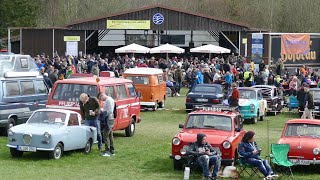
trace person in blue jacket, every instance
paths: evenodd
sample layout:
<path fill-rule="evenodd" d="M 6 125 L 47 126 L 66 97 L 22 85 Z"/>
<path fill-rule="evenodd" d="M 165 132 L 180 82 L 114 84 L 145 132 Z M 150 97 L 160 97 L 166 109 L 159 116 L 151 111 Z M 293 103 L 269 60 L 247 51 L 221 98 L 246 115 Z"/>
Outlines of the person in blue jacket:
<path fill-rule="evenodd" d="M 252 131 L 248 131 L 244 136 L 239 146 L 239 150 L 240 159 L 241 157 L 244 161 L 244 162 L 253 166 L 257 166 L 262 174 L 266 177 L 262 179 L 265 180 L 275 179 L 279 176 L 275 174 L 274 174 L 267 160 L 263 159 L 260 158 L 261 149 L 259 149 L 257 144 L 255 141 L 255 133 Z"/>

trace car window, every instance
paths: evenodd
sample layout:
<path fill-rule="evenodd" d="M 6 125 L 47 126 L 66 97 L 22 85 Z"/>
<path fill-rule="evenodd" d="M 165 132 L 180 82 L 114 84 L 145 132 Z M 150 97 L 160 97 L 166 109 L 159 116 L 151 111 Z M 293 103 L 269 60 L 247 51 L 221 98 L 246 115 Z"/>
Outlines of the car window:
<path fill-rule="evenodd" d="M 247 90 L 242 89 L 238 90 L 240 91 L 240 98 L 247 99 L 256 99 L 256 92 L 252 90 Z"/>
<path fill-rule="evenodd" d="M 20 90 L 19 85 L 17 81 L 13 81 L 9 82 L 6 82 L 4 86 L 3 87 L 5 88 L 4 95 L 6 97 L 19 96 L 20 94 Z"/>
<path fill-rule="evenodd" d="M 59 83 L 57 86 L 53 95 L 53 99 L 56 100 L 69 101 L 78 102 L 80 99 L 80 94 L 85 93 L 89 95 L 91 97 L 96 97 L 97 93 L 97 89 L 96 85 L 92 85 L 76 84 L 68 84 Z"/>
<path fill-rule="evenodd" d="M 318 99 L 316 100 L 320 99 L 320 91 L 318 90 L 310 90 L 310 91 L 312 94 L 314 99 Z"/>
<path fill-rule="evenodd" d="M 155 76 L 153 76 L 149 77 L 154 79 L 154 84 L 157 85 L 159 84 L 158 78 Z"/>
<path fill-rule="evenodd" d="M 21 86 L 21 95 L 30 95 L 35 94 L 35 90 L 34 85 L 32 81 L 22 81 L 20 82 Z"/>
<path fill-rule="evenodd" d="M 202 114 L 200 115 L 190 115 L 187 122 L 186 127 L 187 128 L 197 128 L 204 129 L 206 128 L 219 130 L 230 131 L 232 130 L 232 121 L 230 117 L 215 115 L 206 115 Z"/>
<path fill-rule="evenodd" d="M 35 81 L 35 86 L 37 95 L 38 94 L 46 94 L 47 93 L 47 89 L 45 83 L 44 85 L 44 81 L 39 81 L 41 80 L 37 81 L 39 80 Z"/>
<path fill-rule="evenodd" d="M 258 99 L 263 99 L 263 97 L 261 91 L 258 91 Z"/>
<path fill-rule="evenodd" d="M 32 115 L 27 122 L 28 123 L 53 123 L 51 124 L 58 123 L 64 123 L 66 119 L 66 114 L 61 112 L 51 111 L 38 111 L 33 114 Z"/>
<path fill-rule="evenodd" d="M 221 89 L 217 87 L 213 86 L 195 86 L 193 90 L 193 91 L 200 92 L 208 92 L 217 93 L 221 93 Z"/>
<path fill-rule="evenodd" d="M 320 137 L 320 125 L 308 124 L 288 124 L 287 128 L 286 129 L 285 136 L 316 136 Z"/>
<path fill-rule="evenodd" d="M 158 75 L 158 82 L 161 83 L 163 82 L 163 76 L 162 75 Z"/>
<path fill-rule="evenodd" d="M 137 97 L 137 96 L 134 86 L 131 84 L 127 84 L 128 89 L 130 97 Z"/>
<path fill-rule="evenodd" d="M 126 79 L 128 79 L 132 80 L 134 84 L 145 84 L 145 85 L 149 84 L 149 77 L 147 76 L 127 76 Z"/>
<path fill-rule="evenodd" d="M 79 125 L 78 115 L 74 113 L 71 113 L 69 118 L 68 125 L 68 126 L 72 126 Z"/>
<path fill-rule="evenodd" d="M 113 86 L 107 86 L 106 85 L 105 90 L 106 95 L 112 97 L 114 99 L 116 99 L 115 91 Z"/>
<path fill-rule="evenodd" d="M 118 99 L 123 99 L 128 98 L 126 90 L 125 85 L 118 85 L 116 86 L 118 94 Z"/>

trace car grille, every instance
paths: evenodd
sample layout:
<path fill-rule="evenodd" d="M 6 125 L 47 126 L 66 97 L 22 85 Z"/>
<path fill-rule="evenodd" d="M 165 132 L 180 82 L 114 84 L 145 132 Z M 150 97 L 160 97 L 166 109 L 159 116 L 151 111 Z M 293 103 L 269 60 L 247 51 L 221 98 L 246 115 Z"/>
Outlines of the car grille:
<path fill-rule="evenodd" d="M 30 144 L 32 140 L 32 135 L 30 134 L 24 134 L 23 137 L 23 141 L 25 145 L 30 145 Z"/>

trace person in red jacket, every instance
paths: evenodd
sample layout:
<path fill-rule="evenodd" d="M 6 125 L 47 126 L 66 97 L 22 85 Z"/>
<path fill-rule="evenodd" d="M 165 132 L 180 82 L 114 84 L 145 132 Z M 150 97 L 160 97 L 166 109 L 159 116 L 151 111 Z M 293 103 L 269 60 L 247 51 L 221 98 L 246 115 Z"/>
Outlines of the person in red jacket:
<path fill-rule="evenodd" d="M 237 90 L 237 85 L 236 83 L 232 83 L 231 88 L 232 86 L 232 90 L 231 95 L 229 98 L 229 102 L 228 100 L 229 106 L 235 107 L 233 106 L 236 106 L 236 108 L 239 104 L 240 93 L 238 89 Z"/>

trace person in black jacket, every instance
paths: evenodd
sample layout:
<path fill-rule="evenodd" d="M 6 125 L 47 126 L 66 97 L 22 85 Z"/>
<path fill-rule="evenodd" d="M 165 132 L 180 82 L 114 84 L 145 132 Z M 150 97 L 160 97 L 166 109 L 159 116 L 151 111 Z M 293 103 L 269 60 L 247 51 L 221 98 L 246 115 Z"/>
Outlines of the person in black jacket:
<path fill-rule="evenodd" d="M 304 87 L 305 96 L 303 98 L 303 107 L 304 105 L 303 113 L 301 117 L 301 119 L 313 119 L 312 111 L 314 108 L 313 94 L 311 93 L 310 93 L 309 89 L 309 85 L 306 84 Z"/>
<path fill-rule="evenodd" d="M 99 116 L 100 109 L 100 105 L 96 97 L 91 97 L 87 94 L 83 93 L 80 95 L 80 103 L 79 101 L 80 107 L 80 113 L 85 122 L 85 125 L 88 126 L 94 126 L 97 130 L 98 149 L 101 150 L 102 146 L 102 139 L 100 126 L 100 122 L 98 118 Z"/>
<path fill-rule="evenodd" d="M 197 141 L 193 143 L 190 144 L 188 149 L 186 153 L 188 154 L 186 155 L 192 155 L 196 157 L 196 161 L 202 169 L 205 180 L 209 180 L 212 176 L 213 180 L 218 178 L 218 172 L 220 168 L 221 162 L 221 158 L 208 142 L 206 140 L 207 138 L 205 134 L 198 133 L 197 136 Z M 210 175 L 209 170 L 210 166 L 214 166 L 214 169 L 212 175 Z"/>

